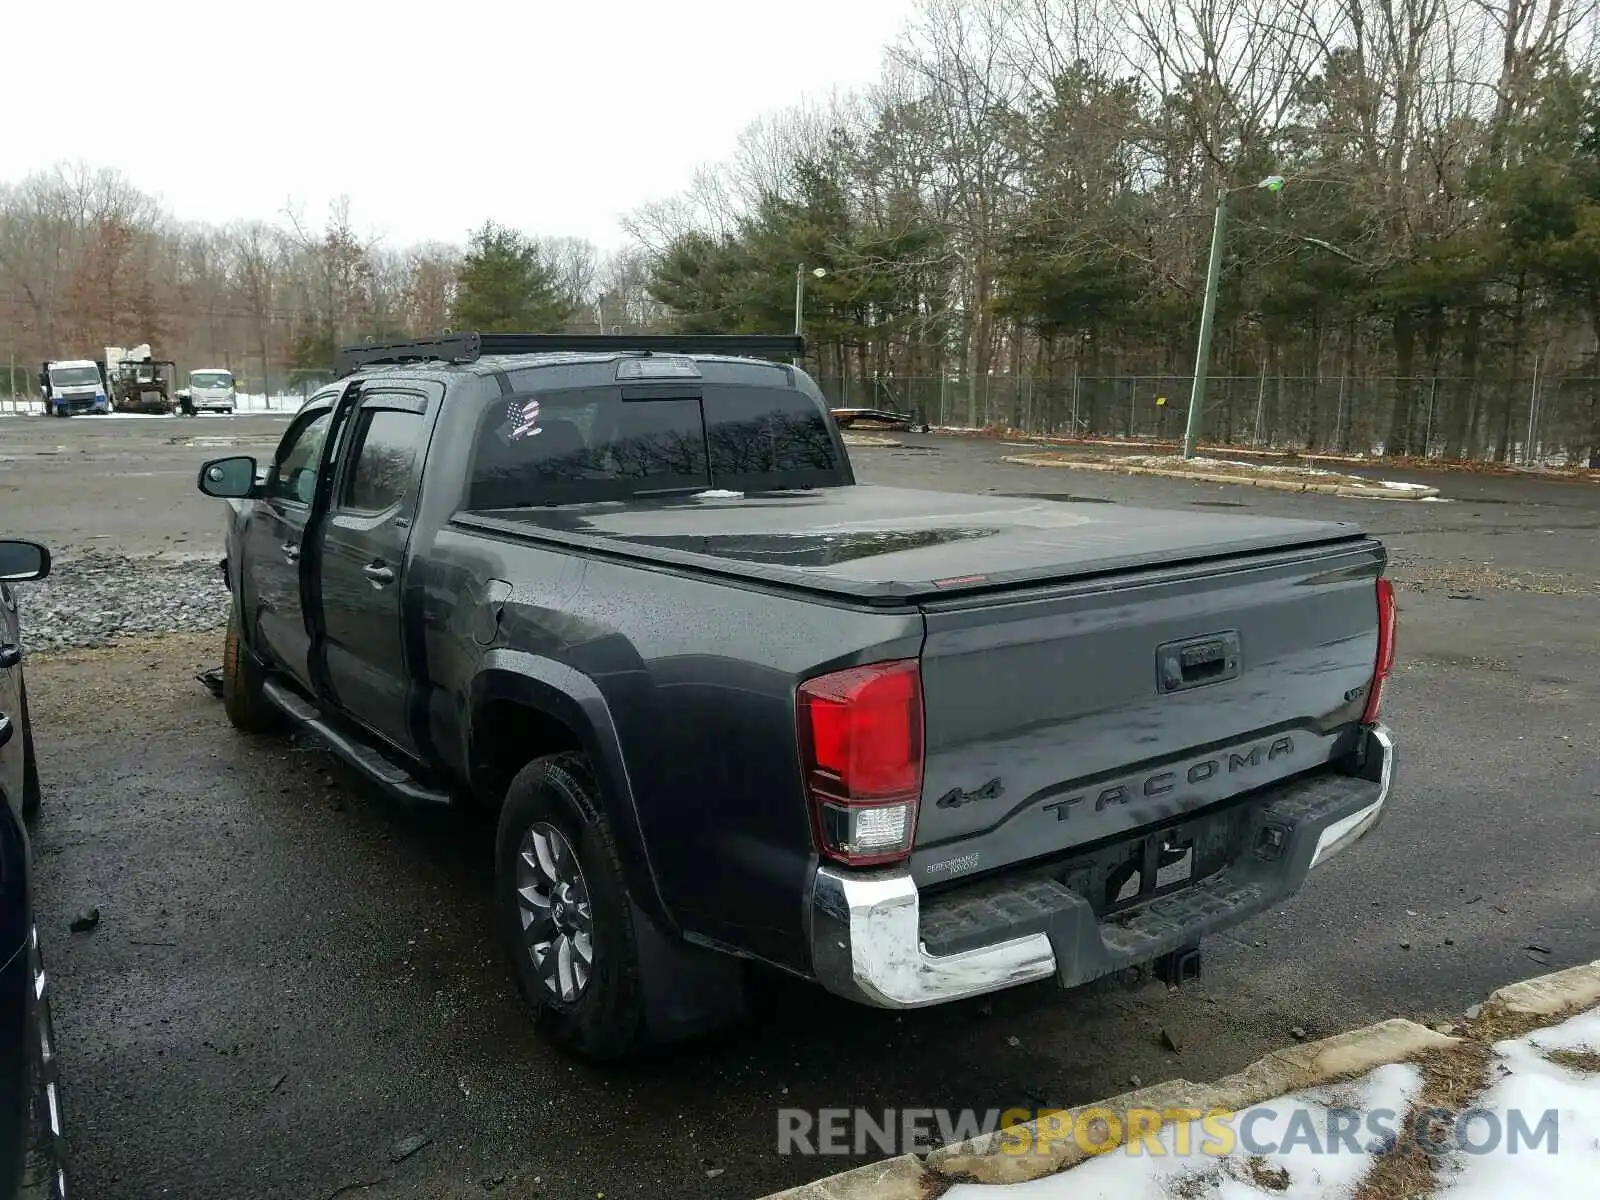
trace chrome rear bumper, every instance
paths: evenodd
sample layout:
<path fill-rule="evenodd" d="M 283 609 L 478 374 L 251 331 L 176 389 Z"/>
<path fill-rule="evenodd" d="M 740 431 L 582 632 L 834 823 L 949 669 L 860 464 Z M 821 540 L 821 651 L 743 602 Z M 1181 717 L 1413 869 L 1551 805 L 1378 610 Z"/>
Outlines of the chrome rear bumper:
<path fill-rule="evenodd" d="M 1392 732 L 1382 725 L 1371 728 L 1367 763 L 1359 776 L 1321 776 L 1271 791 L 1262 819 L 1284 833 L 1282 854 L 1267 862 L 1247 853 L 1213 878 L 1100 923 L 1087 901 L 1052 881 L 1034 878 L 1020 885 L 1004 907 L 1026 916 L 993 926 L 993 941 L 952 954 L 930 954 L 923 940 L 923 900 L 908 870 L 851 871 L 824 865 L 815 874 L 811 900 L 811 951 L 814 977 L 831 992 L 877 1008 L 915 1008 L 962 999 L 1056 976 L 1063 986 L 1074 986 L 1121 969 L 1147 963 L 1280 903 L 1299 889 L 1310 871 L 1362 838 L 1379 824 L 1391 792 L 1397 760 Z"/>

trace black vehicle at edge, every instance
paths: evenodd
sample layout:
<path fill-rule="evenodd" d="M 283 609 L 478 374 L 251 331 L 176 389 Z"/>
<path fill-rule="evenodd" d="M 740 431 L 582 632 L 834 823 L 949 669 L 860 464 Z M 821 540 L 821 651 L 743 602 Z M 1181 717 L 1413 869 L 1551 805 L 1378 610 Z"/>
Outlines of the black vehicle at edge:
<path fill-rule="evenodd" d="M 44 578 L 52 567 L 46 547 L 21 540 L 0 540 L 0 1196 L 62 1200 L 67 1188 L 57 1063 L 49 994 L 37 926 L 29 829 L 40 808 L 41 790 L 24 678 L 21 622 L 11 585 Z"/>
<path fill-rule="evenodd" d="M 247 733 L 301 726 L 394 796 L 414 803 L 482 803 L 498 810 L 495 904 L 519 988 L 560 1044 L 600 1059 L 725 1022 L 743 1010 L 743 960 L 758 961 L 870 1006 L 918 1008 L 1046 978 L 1065 986 L 1147 967 L 1176 982 L 1197 971 L 1199 939 L 1286 900 L 1318 866 L 1375 828 L 1390 796 L 1397 757 L 1378 705 L 1393 661 L 1395 606 L 1383 546 L 1351 524 L 1065 504 L 860 485 L 817 385 L 797 366 L 800 338 L 709 336 L 598 337 L 472 334 L 343 350 L 335 382 L 305 403 L 265 472 L 240 455 L 202 465 L 198 489 L 231 502 L 223 573 L 232 594 L 222 689 L 230 720 Z"/>

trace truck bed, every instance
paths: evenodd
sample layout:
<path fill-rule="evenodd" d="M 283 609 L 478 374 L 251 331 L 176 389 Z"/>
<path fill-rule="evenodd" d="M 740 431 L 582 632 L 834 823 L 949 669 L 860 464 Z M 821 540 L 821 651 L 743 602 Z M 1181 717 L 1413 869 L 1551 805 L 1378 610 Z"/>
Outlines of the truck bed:
<path fill-rule="evenodd" d="M 920 888 L 938 890 L 1029 862 L 1048 863 L 1098 845 L 1117 862 L 1132 851 L 1119 840 L 1162 828 L 1183 833 L 1201 870 L 1230 844 L 1232 818 L 1220 812 L 1191 824 L 1231 798 L 1325 769 L 1351 749 L 1376 650 L 1375 581 L 1385 561 L 1381 545 L 1350 524 L 1187 513 L 859 486 L 808 493 L 504 511 L 457 518 L 493 531 L 589 549 L 594 553 L 827 594 L 832 602 L 914 606 L 925 619 L 920 669 L 925 703 L 925 777 L 911 868 Z M 1085 860 L 1081 870 L 1109 872 L 1116 867 Z"/>
<path fill-rule="evenodd" d="M 466 512 L 456 515 L 455 524 L 580 549 L 867 602 L 905 604 L 1020 585 L 1070 582 L 1163 566 L 1174 567 L 1261 553 L 1360 542 L 1365 534 L 1353 524 L 1235 515 L 1222 516 L 1106 505 L 1088 511 L 1056 502 L 862 485 L 801 492 L 737 495 L 711 493 L 659 501 Z"/>

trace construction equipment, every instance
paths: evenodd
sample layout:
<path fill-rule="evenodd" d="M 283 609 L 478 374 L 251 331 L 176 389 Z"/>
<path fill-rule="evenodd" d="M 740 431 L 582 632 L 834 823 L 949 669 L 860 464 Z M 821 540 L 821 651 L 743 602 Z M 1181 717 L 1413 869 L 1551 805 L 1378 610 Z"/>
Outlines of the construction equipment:
<path fill-rule="evenodd" d="M 105 347 L 105 358 L 101 364 L 110 393 L 111 403 L 117 411 L 168 416 L 177 410 L 172 384 L 176 374 L 176 363 L 170 360 L 155 360 L 147 343 L 129 350 L 111 346 Z"/>

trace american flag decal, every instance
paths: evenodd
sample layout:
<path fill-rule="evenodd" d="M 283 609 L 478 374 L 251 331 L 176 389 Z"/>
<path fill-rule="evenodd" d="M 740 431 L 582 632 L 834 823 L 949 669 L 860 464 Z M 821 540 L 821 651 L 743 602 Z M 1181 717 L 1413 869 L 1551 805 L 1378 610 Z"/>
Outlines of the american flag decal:
<path fill-rule="evenodd" d="M 513 401 L 508 403 L 506 411 L 507 420 L 514 426 L 507 435 L 511 440 L 518 440 L 524 437 L 535 436 L 542 432 L 537 426 L 540 409 L 538 400 L 530 400 L 526 402 Z"/>

